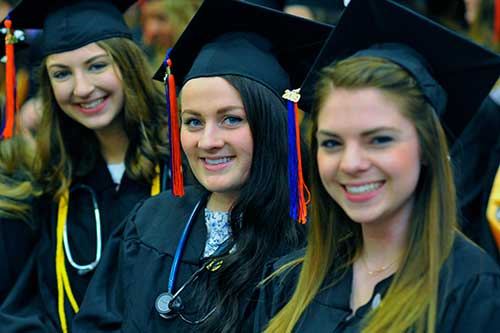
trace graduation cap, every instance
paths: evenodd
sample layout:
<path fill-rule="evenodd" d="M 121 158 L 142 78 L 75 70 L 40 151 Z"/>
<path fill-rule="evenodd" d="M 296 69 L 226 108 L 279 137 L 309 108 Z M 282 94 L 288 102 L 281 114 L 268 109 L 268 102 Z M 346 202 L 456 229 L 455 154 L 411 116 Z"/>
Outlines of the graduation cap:
<path fill-rule="evenodd" d="M 227 75 L 237 75 L 253 80 L 267 87 L 280 98 L 286 90 L 300 87 L 312 64 L 333 27 L 328 25 L 291 15 L 265 7 L 249 3 L 232 0 L 205 0 L 200 7 L 154 76 L 155 79 L 166 83 L 171 115 L 169 120 L 171 125 L 170 136 L 171 148 L 180 150 L 175 112 L 175 84 L 173 76 L 182 84 L 193 78 Z M 290 143 L 294 146 L 289 151 L 297 151 L 296 141 L 295 114 L 296 110 L 292 108 L 290 115 L 293 119 L 293 125 L 289 125 Z M 301 165 L 290 172 L 299 177 Z M 297 189 L 296 180 L 291 180 L 291 192 Z M 296 165 L 300 160 L 300 156 L 291 157 Z M 172 159 L 178 153 L 172 152 Z M 291 207 L 295 207 L 293 199 Z M 177 170 L 173 165 L 172 171 Z"/>
<path fill-rule="evenodd" d="M 428 102 L 432 105 L 440 117 L 444 128 L 448 131 L 449 139 L 452 141 L 459 136 L 488 93 L 500 74 L 500 56 L 413 11 L 390 0 L 352 0 L 345 10 L 338 24 L 326 43 L 304 84 L 302 89 L 303 103 L 310 105 L 319 70 L 333 62 L 349 57 L 372 56 L 387 59 L 401 66 L 415 78 Z"/>
<path fill-rule="evenodd" d="M 51 54 L 73 50 L 97 41 L 113 37 L 123 37 L 131 39 L 132 35 L 121 13 L 133 4 L 136 0 L 105 0 L 101 1 L 93 0 L 52 0 L 48 1 L 30 0 L 22 0 L 9 14 L 15 29 L 43 29 L 43 36 L 41 42 L 41 56 L 44 57 Z"/>

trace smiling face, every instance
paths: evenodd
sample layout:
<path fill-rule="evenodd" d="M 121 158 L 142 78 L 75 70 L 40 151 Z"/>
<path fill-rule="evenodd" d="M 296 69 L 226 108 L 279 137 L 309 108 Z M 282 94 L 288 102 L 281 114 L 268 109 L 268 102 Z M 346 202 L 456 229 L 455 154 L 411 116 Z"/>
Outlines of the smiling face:
<path fill-rule="evenodd" d="M 389 223 L 403 221 L 408 221 L 413 207 L 414 195 L 421 169 L 421 162 L 418 136 L 414 125 L 402 115 L 396 100 L 374 88 L 352 90 L 338 89 L 333 91 L 319 110 L 317 122 L 318 128 L 316 135 L 318 145 L 317 158 L 318 168 L 322 183 L 326 190 L 352 220 L 359 223 Z"/>
<path fill-rule="evenodd" d="M 64 113 L 82 125 L 92 130 L 103 130 L 113 125 L 122 111 L 124 103 L 124 96 L 120 72 L 104 49 L 100 47 L 94 42 L 78 49 L 66 52 L 49 55 L 46 60 L 46 68 L 56 101 Z"/>
<path fill-rule="evenodd" d="M 182 110 L 181 143 L 195 177 L 207 189 L 217 195 L 235 197 L 248 178 L 251 168 L 253 153 L 253 138 L 241 98 L 237 90 L 223 78 L 216 77 L 190 79 L 183 87 L 181 97 Z"/>

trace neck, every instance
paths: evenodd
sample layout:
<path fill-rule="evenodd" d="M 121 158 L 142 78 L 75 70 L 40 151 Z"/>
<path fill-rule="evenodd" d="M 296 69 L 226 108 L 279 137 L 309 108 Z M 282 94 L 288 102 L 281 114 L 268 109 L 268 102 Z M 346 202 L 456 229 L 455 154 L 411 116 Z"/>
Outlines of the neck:
<path fill-rule="evenodd" d="M 229 212 L 236 199 L 236 194 L 232 193 L 215 193 L 215 192 L 211 194 L 206 207 L 211 210 L 214 211 L 225 212 Z"/>
<path fill-rule="evenodd" d="M 361 255 L 363 260 L 368 263 L 371 267 L 376 267 L 387 266 L 400 260 L 404 251 L 406 250 L 410 220 L 410 212 L 404 216 L 386 223 L 376 224 L 362 224 L 363 249 Z"/>
<path fill-rule="evenodd" d="M 96 130 L 95 133 L 100 144 L 101 153 L 103 157 L 108 164 L 117 164 L 125 162 L 125 157 L 129 142 L 128 136 L 126 134 L 124 130 L 122 122 L 115 122 L 104 129 Z"/>

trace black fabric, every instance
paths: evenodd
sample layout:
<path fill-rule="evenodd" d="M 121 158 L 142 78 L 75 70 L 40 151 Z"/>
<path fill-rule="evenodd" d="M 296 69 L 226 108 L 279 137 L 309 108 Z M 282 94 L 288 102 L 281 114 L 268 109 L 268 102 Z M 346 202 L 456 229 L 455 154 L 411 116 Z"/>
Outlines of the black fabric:
<path fill-rule="evenodd" d="M 73 50 L 97 41 L 113 37 L 123 37 L 131 39 L 132 35 L 122 16 L 122 11 L 124 11 L 135 1 L 131 0 L 121 1 L 70 1 L 54 0 L 48 1 L 24 0 L 9 13 L 15 29 L 38 29 L 43 28 L 43 35 L 41 44 L 41 56 L 44 57 L 51 54 Z"/>
<path fill-rule="evenodd" d="M 35 324 L 50 332 L 55 332 L 54 327 L 59 327 L 59 320 L 57 308 L 57 288 L 55 268 L 57 210 L 57 203 L 51 201 L 51 198 L 41 198 L 38 211 L 34 214 L 39 221 L 41 230 L 40 239 L 36 247 L 33 262 L 23 270 L 24 279 L 20 279 L 0 309 L 0 326 L 4 332 L 38 332 L 38 330 L 30 330 Z M 73 184 L 85 184 L 89 186 L 95 191 L 100 211 L 103 248 L 111 234 L 125 218 L 136 203 L 150 195 L 151 185 L 133 181 L 124 174 L 118 192 L 103 159 L 99 158 L 95 167 L 90 173 L 83 177 L 74 180 Z M 83 191 L 78 191 L 70 195 L 67 225 L 70 248 L 75 262 L 80 264 L 92 262 L 95 258 L 96 244 L 96 234 L 93 208 L 89 194 Z M 73 293 L 78 303 L 81 303 L 89 282 L 93 276 L 93 272 L 80 276 L 75 269 L 66 261 L 66 266 Z M 73 311 L 70 304 L 66 301 L 66 314 L 68 323 L 71 323 Z"/>
<path fill-rule="evenodd" d="M 403 44 L 413 49 L 426 59 L 432 69 L 431 75 L 444 89 L 448 96 L 448 103 L 441 120 L 451 142 L 460 135 L 477 110 L 495 82 L 500 75 L 500 57 L 495 53 L 486 49 L 456 33 L 391 0 L 352 0 L 347 7 L 306 79 L 301 90 L 302 95 L 301 104 L 304 110 L 309 109 L 318 75 L 319 70 L 333 62 L 346 58 L 360 50 L 368 48 L 375 44 L 386 43 L 396 43 Z"/>
<path fill-rule="evenodd" d="M 440 286 L 438 296 L 438 307 L 436 332 L 472 333 L 495 332 L 500 332 L 500 322 L 495 319 L 500 308 L 500 271 L 495 263 L 479 248 L 461 235 L 457 235 L 451 255 L 445 262 L 440 274 Z M 350 298 L 352 283 L 352 267 L 343 276 L 338 283 L 325 288 L 317 295 L 301 317 L 293 332 L 310 333 L 328 332 L 349 333 L 360 332 L 362 320 L 371 309 L 374 299 L 381 297 L 382 302 L 392 280 L 392 276 L 380 282 L 375 286 L 372 297 L 369 302 L 358 309 L 355 315 L 351 317 Z M 261 295 L 257 309 L 254 332 L 262 332 L 271 317 L 279 311 L 286 303 L 293 293 L 299 272 L 301 266 L 296 266 L 289 274 L 277 278 L 261 290 Z M 287 261 L 302 256 L 304 251 L 299 251 L 294 254 L 268 265 L 265 274 L 267 276 Z M 334 279 L 331 275 L 323 285 L 327 286 Z"/>
<path fill-rule="evenodd" d="M 462 216 L 461 227 L 464 233 L 489 253 L 496 262 L 500 264 L 500 254 L 492 235 L 486 215 L 486 211 L 495 176 L 500 165 L 500 106 L 489 97 L 487 97 L 476 115 L 452 148 L 450 154 L 454 164 L 459 204 Z"/>
<path fill-rule="evenodd" d="M 25 221 L 14 219 L 0 218 L 0 305 L 5 299 L 17 280 L 31 255 L 37 239 L 37 231 Z"/>
<path fill-rule="evenodd" d="M 197 332 L 197 327 L 186 324 L 179 318 L 168 320 L 161 317 L 155 308 L 155 302 L 158 295 L 167 291 L 171 267 L 182 232 L 195 206 L 206 193 L 202 187 L 187 186 L 184 198 L 173 197 L 169 192 L 149 199 L 138 205 L 121 229 L 113 235 L 102 262 L 88 290 L 86 297 L 79 313 L 75 318 L 73 325 L 73 333 L 104 332 Z M 196 216 L 195 221 L 189 234 L 179 266 L 174 291 L 187 281 L 192 274 L 201 266 L 203 253 L 207 235 L 203 205 Z M 242 332 L 251 332 L 253 324 L 253 317 L 256 300 L 255 290 L 250 288 L 244 295 L 241 310 Z M 195 288 L 194 284 L 188 286 L 182 296 L 183 302 L 191 319 L 199 319 L 209 311 L 198 309 L 196 301 L 204 296 L 193 293 L 204 289 Z M 199 287 L 216 282 L 210 272 L 204 271 L 197 282 Z M 255 286 L 259 281 L 260 275 L 256 273 Z"/>
<path fill-rule="evenodd" d="M 219 76 L 224 74 L 239 75 L 259 82 L 270 88 L 280 97 L 286 89 L 294 89 L 299 87 L 318 53 L 333 27 L 331 26 L 249 3 L 232 0 L 205 0 L 169 54 L 172 63 L 171 70 L 178 84 L 183 84 L 189 78 L 204 76 Z M 166 64 L 162 64 L 153 77 L 162 82 L 166 71 Z M 235 38 L 219 37 L 228 33 L 239 33 L 242 39 Z"/>
<path fill-rule="evenodd" d="M 380 44 L 375 44 L 366 49 L 357 52 L 349 58 L 364 57 L 375 57 L 387 59 L 399 65 L 409 72 L 411 76 L 415 78 L 426 99 L 440 116 L 445 112 L 447 101 L 447 94 L 439 84 L 432 76 L 432 69 L 426 60 L 414 50 L 402 44 L 396 43 L 384 43 Z"/>

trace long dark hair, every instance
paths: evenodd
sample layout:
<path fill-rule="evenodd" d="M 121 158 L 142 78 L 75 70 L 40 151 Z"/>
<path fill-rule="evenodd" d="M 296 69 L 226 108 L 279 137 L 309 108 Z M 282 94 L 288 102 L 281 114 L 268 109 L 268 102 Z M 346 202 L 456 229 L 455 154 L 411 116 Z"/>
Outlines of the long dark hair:
<path fill-rule="evenodd" d="M 235 87 L 241 96 L 254 141 L 254 150 L 250 175 L 240 192 L 239 198 L 231 210 L 230 221 L 233 236 L 237 250 L 224 258 L 224 265 L 217 272 L 213 282 L 201 294 L 205 295 L 200 307 L 208 312 L 215 303 L 218 312 L 202 325 L 202 330 L 208 332 L 241 332 L 248 313 L 243 311 L 251 301 L 250 297 L 261 278 L 260 272 L 264 265 L 270 258 L 280 256 L 301 245 L 303 240 L 303 228 L 289 217 L 289 193 L 287 161 L 287 111 L 282 101 L 265 86 L 243 77 L 227 75 L 221 76 Z M 246 311 L 251 311 L 252 304 Z"/>

